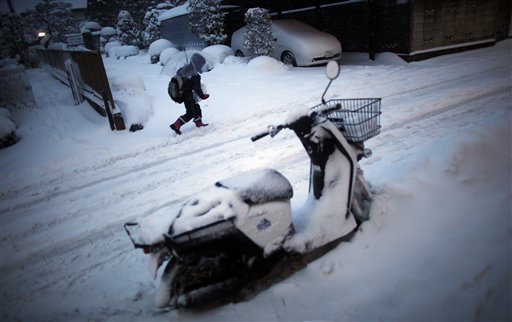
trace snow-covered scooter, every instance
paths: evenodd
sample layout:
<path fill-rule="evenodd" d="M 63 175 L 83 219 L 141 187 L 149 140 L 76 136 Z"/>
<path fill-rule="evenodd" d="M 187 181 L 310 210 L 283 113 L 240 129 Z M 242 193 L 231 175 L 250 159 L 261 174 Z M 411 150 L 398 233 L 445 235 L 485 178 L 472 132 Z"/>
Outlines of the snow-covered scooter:
<path fill-rule="evenodd" d="M 125 224 L 125 228 L 135 247 L 151 255 L 152 274 L 156 279 L 158 268 L 167 261 L 156 296 L 157 305 L 161 307 L 188 307 L 209 302 L 235 293 L 266 278 L 279 265 L 287 265 L 288 259 L 305 258 L 314 253 L 321 254 L 354 233 L 359 223 L 368 219 L 371 196 L 368 185 L 358 164 L 359 159 L 371 156 L 371 151 L 364 148 L 364 141 L 380 133 L 380 99 L 336 99 L 325 102 L 324 97 L 331 83 L 339 74 L 339 65 L 333 61 L 326 66 L 326 73 L 330 81 L 322 96 L 322 104 L 291 113 L 284 124 L 269 127 L 263 132 L 251 138 L 254 142 L 268 135 L 272 137 L 284 129 L 292 129 L 303 145 L 311 161 L 309 195 L 303 207 L 292 214 L 290 199 L 293 194 L 292 186 L 287 179 L 276 170 L 266 169 L 219 181 L 204 191 L 189 198 L 176 213 L 162 220 L 157 229 L 143 222 Z"/>

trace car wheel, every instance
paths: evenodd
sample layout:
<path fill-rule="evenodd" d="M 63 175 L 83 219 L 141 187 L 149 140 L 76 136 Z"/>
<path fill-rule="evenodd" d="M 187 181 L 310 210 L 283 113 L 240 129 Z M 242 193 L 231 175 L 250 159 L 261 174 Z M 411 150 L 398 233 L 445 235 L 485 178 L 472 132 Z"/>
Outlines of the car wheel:
<path fill-rule="evenodd" d="M 237 57 L 244 57 L 244 55 L 242 51 L 240 50 L 236 50 L 235 55 Z"/>
<path fill-rule="evenodd" d="M 287 51 L 281 55 L 281 60 L 284 64 L 294 66 L 292 67 L 296 67 L 297 66 L 296 61 L 294 56 L 291 52 Z"/>

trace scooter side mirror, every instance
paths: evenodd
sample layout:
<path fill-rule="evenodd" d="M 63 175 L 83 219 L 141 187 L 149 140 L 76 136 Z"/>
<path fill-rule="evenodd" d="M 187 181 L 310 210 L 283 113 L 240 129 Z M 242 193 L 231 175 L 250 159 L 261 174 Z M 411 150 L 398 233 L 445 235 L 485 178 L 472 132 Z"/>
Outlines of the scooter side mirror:
<path fill-rule="evenodd" d="M 340 69 L 339 65 L 336 61 L 332 60 L 327 63 L 325 71 L 326 75 L 329 79 L 330 80 L 321 98 L 323 104 L 325 104 L 326 103 L 324 98 L 327 91 L 333 80 L 337 78 L 338 77 L 340 73 Z"/>
<path fill-rule="evenodd" d="M 340 72 L 340 68 L 338 63 L 336 61 L 332 60 L 326 65 L 326 71 L 325 69 L 326 75 L 330 80 L 334 80 L 335 79 L 339 76 Z"/>

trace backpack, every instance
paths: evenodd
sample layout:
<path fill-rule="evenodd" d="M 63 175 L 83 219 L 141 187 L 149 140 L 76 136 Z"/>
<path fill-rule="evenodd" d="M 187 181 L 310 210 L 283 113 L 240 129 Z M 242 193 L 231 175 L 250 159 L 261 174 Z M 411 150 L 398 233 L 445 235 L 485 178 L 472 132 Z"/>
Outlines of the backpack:
<path fill-rule="evenodd" d="M 183 103 L 184 100 L 183 95 L 184 90 L 184 86 L 186 79 L 185 77 L 174 75 L 171 79 L 168 85 L 168 93 L 172 100 L 178 103 Z"/>

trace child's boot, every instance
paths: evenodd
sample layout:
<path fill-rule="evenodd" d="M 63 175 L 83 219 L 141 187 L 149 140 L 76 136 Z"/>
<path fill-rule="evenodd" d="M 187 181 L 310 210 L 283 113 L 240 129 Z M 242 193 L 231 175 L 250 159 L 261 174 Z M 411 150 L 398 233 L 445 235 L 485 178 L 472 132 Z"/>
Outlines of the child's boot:
<path fill-rule="evenodd" d="M 180 127 L 184 124 L 182 120 L 179 117 L 174 123 L 170 125 L 170 128 L 175 131 L 178 135 L 181 135 Z"/>
<path fill-rule="evenodd" d="M 199 119 L 194 119 L 194 120 L 196 127 L 203 127 L 209 125 L 204 123 L 203 123 L 201 118 L 197 118 Z"/>

